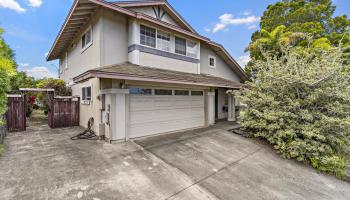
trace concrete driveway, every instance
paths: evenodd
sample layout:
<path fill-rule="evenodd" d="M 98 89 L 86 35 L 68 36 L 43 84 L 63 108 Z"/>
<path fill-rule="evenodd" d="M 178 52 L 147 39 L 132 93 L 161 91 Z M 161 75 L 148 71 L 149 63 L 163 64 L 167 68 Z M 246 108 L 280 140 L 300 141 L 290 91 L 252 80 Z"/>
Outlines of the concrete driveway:
<path fill-rule="evenodd" d="M 102 142 L 81 140 L 73 141 L 69 138 L 83 130 L 79 128 L 72 128 L 51 130 L 44 126 L 38 126 L 24 133 L 11 133 L 5 140 L 5 149 L 3 155 L 0 159 L 0 196 L 2 200 L 11 199 L 80 199 L 103 200 L 107 199 L 128 200 L 161 200 L 165 199 L 178 200 L 213 200 L 220 199 L 225 200 L 244 199 L 328 199 L 350 199 L 350 184 L 339 180 L 333 177 L 319 174 L 309 167 L 296 162 L 282 159 L 267 147 L 233 134 L 226 131 L 228 124 L 223 124 L 211 128 L 141 139 L 124 143 L 109 144 Z"/>

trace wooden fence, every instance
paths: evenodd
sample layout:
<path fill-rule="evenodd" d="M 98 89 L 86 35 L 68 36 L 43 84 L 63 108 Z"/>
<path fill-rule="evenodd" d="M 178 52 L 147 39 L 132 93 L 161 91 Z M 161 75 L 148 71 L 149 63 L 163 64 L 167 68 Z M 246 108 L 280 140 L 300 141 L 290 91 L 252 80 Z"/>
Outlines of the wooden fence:
<path fill-rule="evenodd" d="M 26 118 L 25 103 L 26 105 L 25 95 L 8 95 L 8 110 L 6 114 L 6 119 L 7 127 L 9 131 L 25 131 L 26 129 Z"/>
<path fill-rule="evenodd" d="M 72 97 L 57 97 L 49 99 L 49 108 L 48 119 L 48 123 L 51 128 L 58 128 L 75 126 L 79 126 L 79 111 L 80 101 L 79 97 L 74 98 Z"/>

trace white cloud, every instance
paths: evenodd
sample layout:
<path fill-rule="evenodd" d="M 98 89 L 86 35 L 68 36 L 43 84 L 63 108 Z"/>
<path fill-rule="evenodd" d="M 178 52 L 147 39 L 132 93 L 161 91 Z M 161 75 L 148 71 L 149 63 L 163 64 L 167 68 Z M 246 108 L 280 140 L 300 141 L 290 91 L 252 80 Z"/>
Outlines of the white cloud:
<path fill-rule="evenodd" d="M 219 17 L 220 22 L 216 24 L 212 30 L 213 33 L 215 33 L 219 31 L 225 30 L 228 26 L 233 25 L 246 25 L 250 26 L 260 21 L 260 17 L 259 17 L 252 15 L 248 15 L 244 17 L 240 18 L 236 18 L 231 14 L 225 13 Z M 246 14 L 248 14 L 247 12 Z"/>
<path fill-rule="evenodd" d="M 258 26 L 255 24 L 251 25 L 250 24 L 247 28 L 250 30 L 256 29 Z"/>
<path fill-rule="evenodd" d="M 20 6 L 18 2 L 14 0 L 0 0 L 0 7 L 1 7 L 13 10 L 19 13 L 24 13 L 26 10 Z"/>
<path fill-rule="evenodd" d="M 243 67 L 244 67 L 248 64 L 251 59 L 249 55 L 243 55 L 245 56 L 240 56 L 237 60 L 238 63 Z"/>
<path fill-rule="evenodd" d="M 246 16 L 247 16 L 251 15 L 251 11 L 246 11 L 242 14 Z"/>
<path fill-rule="evenodd" d="M 44 78 L 46 77 L 47 78 L 55 77 L 55 75 L 51 72 L 50 71 L 47 67 L 40 66 L 36 66 L 26 70 L 22 70 L 27 73 L 28 76 L 31 76 L 37 79 Z"/>
<path fill-rule="evenodd" d="M 30 65 L 27 63 L 19 63 L 18 66 L 23 67 L 28 67 Z"/>
<path fill-rule="evenodd" d="M 43 1 L 41 0 L 27 0 L 29 5 L 32 7 L 40 7 L 42 5 Z"/>

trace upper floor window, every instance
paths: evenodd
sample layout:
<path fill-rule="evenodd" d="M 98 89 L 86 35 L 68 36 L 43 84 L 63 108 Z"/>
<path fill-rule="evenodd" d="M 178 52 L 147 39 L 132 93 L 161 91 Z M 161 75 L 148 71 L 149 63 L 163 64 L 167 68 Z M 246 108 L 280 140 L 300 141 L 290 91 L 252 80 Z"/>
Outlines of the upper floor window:
<path fill-rule="evenodd" d="M 178 37 L 175 37 L 175 53 L 177 53 L 182 55 L 186 55 L 186 40 Z"/>
<path fill-rule="evenodd" d="M 192 41 L 187 40 L 187 55 L 188 57 L 197 58 L 197 43 Z"/>
<path fill-rule="evenodd" d="M 84 49 L 88 47 L 88 46 L 92 44 L 92 28 L 90 28 L 83 34 L 82 39 L 82 49 Z"/>
<path fill-rule="evenodd" d="M 157 32 L 157 48 L 164 51 L 170 51 L 170 34 L 159 30 Z"/>
<path fill-rule="evenodd" d="M 143 45 L 149 46 L 155 48 L 156 46 L 156 30 L 152 28 L 151 28 L 141 25 L 140 28 L 140 43 Z"/>
<path fill-rule="evenodd" d="M 212 56 L 209 56 L 209 67 L 214 68 L 216 68 L 216 57 Z"/>

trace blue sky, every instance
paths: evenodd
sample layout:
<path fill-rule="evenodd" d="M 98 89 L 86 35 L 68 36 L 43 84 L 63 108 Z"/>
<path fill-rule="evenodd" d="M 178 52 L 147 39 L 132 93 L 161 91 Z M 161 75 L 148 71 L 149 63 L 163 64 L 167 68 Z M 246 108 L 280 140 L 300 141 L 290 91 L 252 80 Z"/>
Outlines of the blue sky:
<path fill-rule="evenodd" d="M 73 0 L 0 0 L 0 26 L 4 28 L 6 32 L 4 36 L 6 41 L 16 53 L 16 60 L 19 65 L 19 70 L 26 71 L 31 75 L 40 78 L 44 76 L 57 76 L 58 61 L 48 62 L 45 61 L 45 55 L 49 50 L 72 4 Z M 244 51 L 250 40 L 251 34 L 258 29 L 259 19 L 268 5 L 277 2 L 277 0 L 200 0 L 168 0 L 171 4 L 200 34 L 224 45 L 236 60 L 243 64 L 250 59 Z M 350 15 L 350 0 L 335 0 L 333 1 L 337 8 L 336 15 L 345 14 Z"/>

